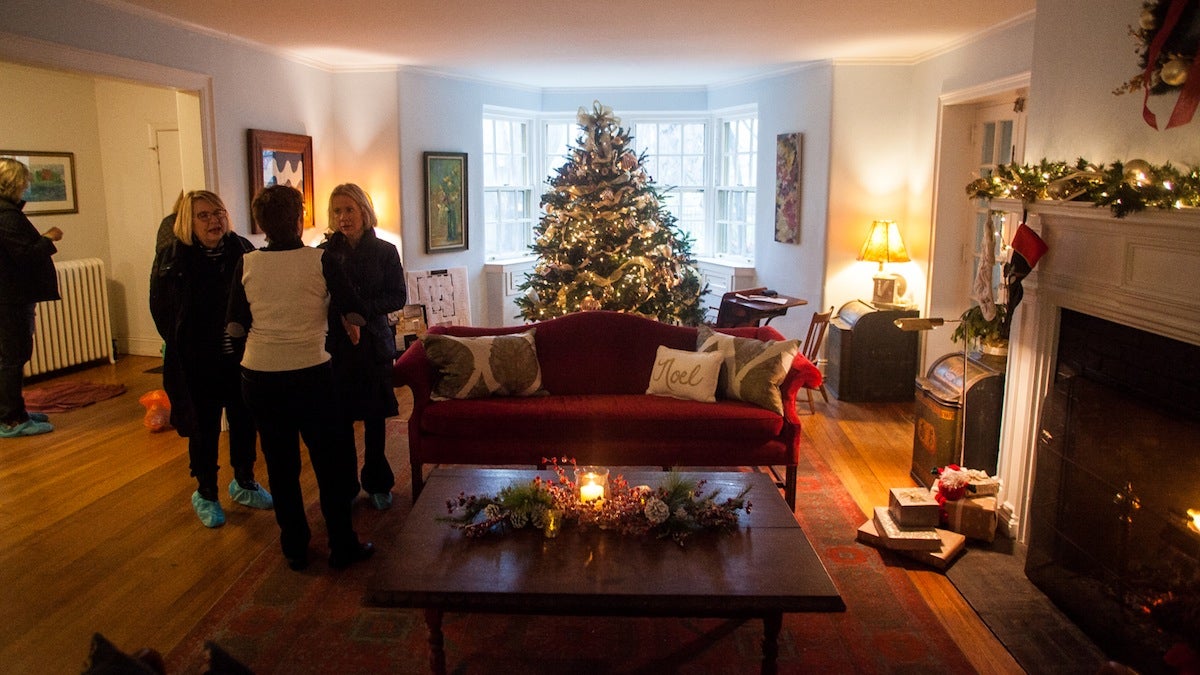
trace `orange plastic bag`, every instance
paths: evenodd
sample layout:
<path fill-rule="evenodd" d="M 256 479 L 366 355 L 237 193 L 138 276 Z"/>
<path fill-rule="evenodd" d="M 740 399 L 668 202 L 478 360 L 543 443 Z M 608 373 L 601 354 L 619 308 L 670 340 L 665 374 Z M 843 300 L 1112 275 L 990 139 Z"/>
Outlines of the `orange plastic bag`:
<path fill-rule="evenodd" d="M 165 390 L 153 390 L 141 396 L 138 401 L 147 409 L 143 422 L 144 426 L 154 432 L 161 432 L 171 428 L 170 419 L 171 404 Z"/>

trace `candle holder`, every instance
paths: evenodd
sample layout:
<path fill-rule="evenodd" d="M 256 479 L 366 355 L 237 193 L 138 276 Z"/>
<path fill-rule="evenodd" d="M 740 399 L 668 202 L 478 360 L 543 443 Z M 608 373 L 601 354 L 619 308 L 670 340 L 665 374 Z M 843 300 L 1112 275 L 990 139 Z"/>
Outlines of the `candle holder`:
<path fill-rule="evenodd" d="M 606 467 L 580 466 L 575 469 L 575 478 L 581 502 L 586 503 L 598 502 L 606 496 L 609 471 Z"/>

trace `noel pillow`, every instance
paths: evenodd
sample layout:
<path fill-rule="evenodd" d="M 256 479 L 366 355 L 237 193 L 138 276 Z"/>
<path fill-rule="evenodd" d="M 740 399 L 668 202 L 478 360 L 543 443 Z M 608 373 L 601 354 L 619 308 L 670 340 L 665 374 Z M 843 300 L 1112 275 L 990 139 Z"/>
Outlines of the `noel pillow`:
<path fill-rule="evenodd" d="M 786 377 L 795 356 L 800 350 L 799 340 L 773 341 L 762 341 L 749 338 L 740 338 L 716 332 L 705 326 L 701 326 L 698 333 L 697 352 L 714 352 L 722 355 L 721 382 L 722 392 L 726 397 L 747 402 L 784 415 L 780 385 Z"/>
<path fill-rule="evenodd" d="M 672 349 L 665 346 L 659 346 L 657 352 L 650 382 L 645 394 L 665 396 L 703 402 L 714 402 L 723 356 L 717 353 L 702 353 Z"/>
<path fill-rule="evenodd" d="M 436 370 L 431 398 L 435 400 L 478 398 L 493 396 L 528 396 L 545 393 L 542 389 L 540 369 L 536 353 L 533 329 L 519 334 L 471 337 L 457 337 L 435 334 L 427 334 L 421 338 L 426 354 Z"/>

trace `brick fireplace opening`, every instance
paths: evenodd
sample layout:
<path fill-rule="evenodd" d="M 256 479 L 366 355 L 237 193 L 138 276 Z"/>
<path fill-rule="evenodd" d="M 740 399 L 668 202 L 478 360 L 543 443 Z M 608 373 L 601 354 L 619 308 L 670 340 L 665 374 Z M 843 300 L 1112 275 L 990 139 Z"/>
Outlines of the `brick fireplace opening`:
<path fill-rule="evenodd" d="M 1068 309 L 1060 309 L 1057 352 L 1048 393 L 1043 401 L 1029 509 L 1026 575 L 1083 630 L 1112 657 L 1144 673 L 1176 673 L 1163 659 L 1183 644 L 1200 654 L 1200 346 Z"/>

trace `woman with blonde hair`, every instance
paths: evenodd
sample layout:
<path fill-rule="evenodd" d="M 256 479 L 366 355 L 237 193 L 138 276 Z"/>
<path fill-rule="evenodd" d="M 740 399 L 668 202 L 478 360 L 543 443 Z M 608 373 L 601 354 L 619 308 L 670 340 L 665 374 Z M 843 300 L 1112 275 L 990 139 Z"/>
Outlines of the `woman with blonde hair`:
<path fill-rule="evenodd" d="M 332 327 L 327 336 L 326 349 L 331 355 L 337 391 L 342 411 L 348 420 L 362 420 L 364 428 L 364 460 L 360 474 L 361 486 L 375 509 L 383 510 L 391 507 L 394 473 L 385 453 L 386 419 L 399 414 L 391 378 L 391 367 L 396 355 L 394 327 L 388 322 L 388 314 L 402 309 L 406 301 L 404 274 L 396 246 L 375 236 L 377 219 L 370 196 L 356 184 L 347 183 L 336 186 L 331 193 L 328 210 L 329 232 L 320 247 L 336 258 L 364 306 L 366 322 L 358 344 L 352 344 L 344 331 Z"/>
<path fill-rule="evenodd" d="M 24 364 L 32 357 L 35 310 L 36 302 L 59 299 L 57 275 L 51 256 L 58 251 L 54 243 L 61 240 L 63 233 L 58 227 L 52 227 L 40 235 L 22 210 L 25 203 L 21 197 L 32 184 L 32 174 L 27 166 L 15 158 L 0 158 L 0 439 L 43 434 L 55 430 L 44 414 L 27 412 L 22 394 Z"/>
<path fill-rule="evenodd" d="M 255 423 L 240 394 L 240 361 L 245 345 L 244 339 L 234 339 L 225 332 L 225 318 L 234 273 L 244 254 L 254 249 L 250 242 L 231 230 L 227 209 L 219 196 L 203 189 L 186 193 L 179 202 L 173 240 L 156 253 L 150 284 L 150 306 L 157 329 L 164 340 L 163 384 L 171 403 L 171 422 L 180 436 L 188 438 L 189 469 L 199 484 L 191 499 L 193 509 L 205 527 L 218 527 L 226 521 L 218 493 L 218 453 L 221 430 L 221 415 L 224 410 L 229 429 L 229 460 L 235 472 L 228 491 L 234 501 L 250 508 L 272 509 L 272 496 L 257 483 L 253 475 L 257 452 Z"/>

